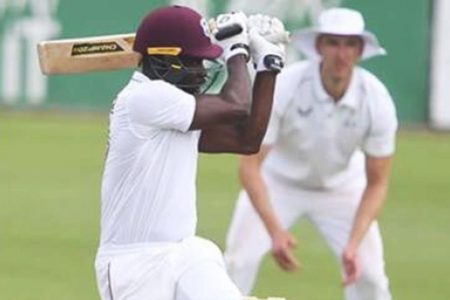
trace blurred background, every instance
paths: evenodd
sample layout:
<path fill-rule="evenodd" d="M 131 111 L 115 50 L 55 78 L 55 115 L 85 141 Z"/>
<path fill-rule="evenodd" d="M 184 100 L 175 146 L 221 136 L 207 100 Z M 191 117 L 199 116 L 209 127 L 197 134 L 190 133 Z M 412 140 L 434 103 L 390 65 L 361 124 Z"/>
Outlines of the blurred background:
<path fill-rule="evenodd" d="M 383 81 L 390 91 L 396 104 L 401 125 L 389 199 L 381 218 L 381 226 L 385 241 L 387 267 L 395 299 L 450 299 L 450 136 L 450 0 L 380 0 L 376 1 L 346 0 L 242 0 L 217 1 L 197 0 L 174 1 L 0 0 L 0 300 L 81 299 L 98 299 L 93 268 L 99 229 L 99 194 L 108 122 L 107 115 L 113 98 L 128 80 L 133 70 L 125 70 L 78 75 L 43 76 L 39 69 L 36 48 L 38 42 L 44 40 L 134 32 L 141 18 L 152 8 L 173 3 L 189 5 L 209 17 L 235 8 L 249 13 L 269 13 L 283 19 L 291 32 L 310 25 L 322 9 L 337 6 L 356 8 L 364 14 L 368 29 L 374 32 L 388 52 L 388 56 L 375 58 L 363 64 Z M 293 229 L 301 241 L 297 253 L 305 266 L 301 272 L 294 274 L 283 273 L 267 258 L 254 293 L 260 296 L 280 295 L 292 300 L 341 299 L 341 291 L 338 265 L 324 243 L 310 225 L 302 222 Z M 222 246 L 239 186 L 236 171 L 236 157 L 228 155 L 202 155 L 199 164 L 198 194 L 199 198 L 199 233 Z M 289 62 L 298 59 L 298 54 L 289 48 Z"/>

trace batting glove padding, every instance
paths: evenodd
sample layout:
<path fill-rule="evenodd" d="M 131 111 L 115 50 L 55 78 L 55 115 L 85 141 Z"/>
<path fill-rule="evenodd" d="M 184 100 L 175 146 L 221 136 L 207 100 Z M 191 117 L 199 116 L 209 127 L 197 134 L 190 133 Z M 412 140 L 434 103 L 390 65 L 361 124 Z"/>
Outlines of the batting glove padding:
<path fill-rule="evenodd" d="M 285 46 L 282 44 L 275 44 L 271 42 L 266 39 L 259 33 L 257 28 L 252 28 L 249 33 L 250 45 L 250 51 L 254 64 L 256 72 L 267 71 L 279 72 L 284 67 L 285 55 Z"/>
<path fill-rule="evenodd" d="M 233 13 L 222 14 L 209 21 L 209 26 L 214 38 L 214 42 L 223 48 L 223 57 L 225 61 L 238 54 L 245 54 L 249 59 L 249 41 L 247 29 L 247 18 L 245 14 L 241 12 L 231 12 Z"/>
<path fill-rule="evenodd" d="M 247 21 L 247 26 L 249 31 L 254 28 L 258 29 L 259 34 L 269 41 L 275 44 L 282 44 L 286 45 L 290 40 L 290 32 L 286 31 L 284 25 L 278 18 L 260 14 L 250 15 Z"/>
<path fill-rule="evenodd" d="M 254 63 L 256 71 L 263 71 L 267 70 L 279 72 L 284 65 L 285 55 L 285 45 L 290 41 L 289 32 L 285 30 L 284 24 L 277 18 L 266 15 L 256 14 L 248 17 L 247 21 L 247 25 L 249 32 L 250 39 L 251 53 Z"/>

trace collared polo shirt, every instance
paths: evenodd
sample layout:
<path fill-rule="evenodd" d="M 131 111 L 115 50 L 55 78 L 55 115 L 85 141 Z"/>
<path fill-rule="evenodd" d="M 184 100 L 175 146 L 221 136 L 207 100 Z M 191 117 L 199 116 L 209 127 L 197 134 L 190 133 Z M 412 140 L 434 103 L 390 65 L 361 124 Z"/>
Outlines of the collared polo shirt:
<path fill-rule="evenodd" d="M 397 121 L 394 103 L 386 88 L 374 75 L 359 67 L 354 69 L 348 89 L 342 98 L 336 103 L 325 91 L 320 78 L 319 62 L 299 62 L 285 69 L 277 80 L 274 106 L 264 144 L 273 146 L 263 165 L 263 172 L 273 177 L 281 184 L 295 188 L 316 189 L 333 189 L 363 180 L 365 176 L 363 154 L 376 157 L 390 156 L 394 153 Z"/>
<path fill-rule="evenodd" d="M 139 72 L 135 72 L 129 83 L 118 95 L 110 115 L 109 138 L 109 145 L 102 182 L 101 199 L 101 247 L 116 246 L 154 242 L 176 242 L 195 234 L 197 218 L 196 211 L 196 190 L 195 185 L 200 131 L 188 131 L 194 117 L 195 101 L 193 96 L 162 80 L 151 80 Z"/>

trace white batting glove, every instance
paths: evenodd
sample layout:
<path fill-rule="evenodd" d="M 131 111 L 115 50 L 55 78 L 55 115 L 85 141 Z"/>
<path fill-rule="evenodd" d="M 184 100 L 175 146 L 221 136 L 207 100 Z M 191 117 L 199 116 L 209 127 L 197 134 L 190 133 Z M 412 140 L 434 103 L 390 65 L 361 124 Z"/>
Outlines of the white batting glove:
<path fill-rule="evenodd" d="M 249 33 L 250 47 L 250 51 L 254 64 L 256 72 L 269 71 L 276 72 L 280 72 L 284 66 L 285 56 L 285 46 L 282 44 L 275 44 L 269 41 L 260 34 L 257 28 L 252 28 Z"/>
<path fill-rule="evenodd" d="M 250 15 L 247 20 L 247 26 L 249 31 L 254 28 L 258 29 L 259 34 L 269 41 L 275 44 L 282 44 L 286 45 L 290 40 L 290 32 L 286 31 L 284 25 L 278 18 L 260 14 Z"/>
<path fill-rule="evenodd" d="M 225 61 L 238 54 L 245 54 L 248 60 L 249 56 L 249 40 L 247 30 L 247 16 L 242 12 L 231 12 L 233 13 L 221 14 L 208 22 L 215 43 L 223 48 L 223 57 Z"/>

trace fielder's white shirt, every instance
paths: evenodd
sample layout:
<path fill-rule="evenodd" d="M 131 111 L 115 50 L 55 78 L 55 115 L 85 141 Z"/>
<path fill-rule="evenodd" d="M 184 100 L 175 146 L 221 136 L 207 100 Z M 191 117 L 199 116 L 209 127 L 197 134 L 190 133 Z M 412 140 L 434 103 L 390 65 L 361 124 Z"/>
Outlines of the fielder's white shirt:
<path fill-rule="evenodd" d="M 319 62 L 306 61 L 294 64 L 282 71 L 277 80 L 274 106 L 264 144 L 273 145 L 264 163 L 263 172 L 285 187 L 326 190 L 365 182 L 364 158 L 363 153 L 371 156 L 380 157 L 392 155 L 395 149 L 395 137 L 398 124 L 394 104 L 386 88 L 374 75 L 359 67 L 354 69 L 349 87 L 342 99 L 337 103 L 324 91 L 319 72 Z"/>
<path fill-rule="evenodd" d="M 101 199 L 101 247 L 117 246 L 153 242 L 175 242 L 195 234 L 197 218 L 196 211 L 196 191 L 195 184 L 200 131 L 187 131 L 193 119 L 195 108 L 195 100 L 193 96 L 161 80 L 151 80 L 139 72 L 135 72 L 127 86 L 119 93 L 110 115 L 109 145 L 102 182 Z"/>

